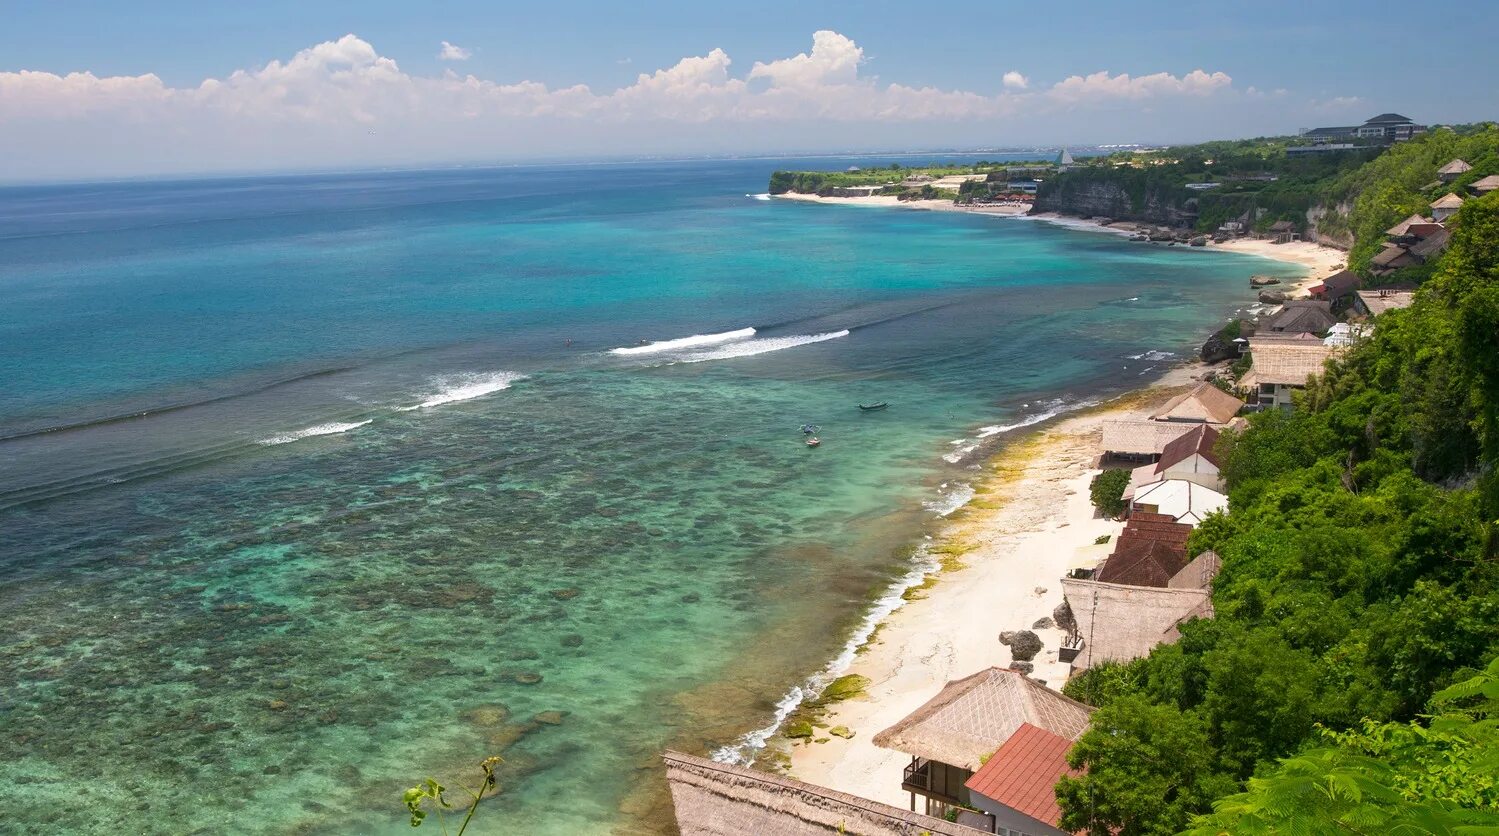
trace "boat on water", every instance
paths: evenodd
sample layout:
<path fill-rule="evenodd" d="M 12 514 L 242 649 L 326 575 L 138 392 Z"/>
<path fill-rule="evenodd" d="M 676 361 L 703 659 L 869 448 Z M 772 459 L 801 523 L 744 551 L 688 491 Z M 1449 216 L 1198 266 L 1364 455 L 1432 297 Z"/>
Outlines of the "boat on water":
<path fill-rule="evenodd" d="M 814 436 L 809 436 L 805 442 L 808 447 L 817 447 L 821 444 L 820 439 Z"/>
<path fill-rule="evenodd" d="M 865 412 L 883 410 L 889 406 L 888 402 L 881 401 L 873 404 L 867 404 L 859 403 L 859 409 Z"/>

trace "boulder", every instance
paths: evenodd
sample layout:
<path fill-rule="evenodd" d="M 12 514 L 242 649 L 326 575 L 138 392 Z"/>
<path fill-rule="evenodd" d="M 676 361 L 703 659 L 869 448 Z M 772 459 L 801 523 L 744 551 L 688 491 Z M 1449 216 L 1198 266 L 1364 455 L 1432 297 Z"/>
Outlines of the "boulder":
<path fill-rule="evenodd" d="M 855 732 L 849 729 L 847 726 L 840 725 L 827 730 L 831 735 L 845 739 L 851 739 L 855 736 Z"/>
<path fill-rule="evenodd" d="M 1277 290 L 1263 290 L 1258 295 L 1258 301 L 1263 304 L 1275 305 L 1282 304 L 1287 300 L 1287 296 L 1283 291 Z"/>
<path fill-rule="evenodd" d="M 1044 617 L 1033 623 L 1032 628 L 1033 630 L 1044 629 L 1052 629 L 1056 626 L 1052 617 Z"/>
<path fill-rule="evenodd" d="M 1250 285 L 1253 289 L 1267 286 L 1280 284 L 1281 280 L 1275 276 L 1255 275 L 1250 278 Z"/>
<path fill-rule="evenodd" d="M 1015 633 L 1009 643 L 1012 659 L 1022 662 L 1027 662 L 1034 658 L 1043 648 L 1043 643 L 1035 633 L 1029 630 L 1022 630 Z"/>
<path fill-rule="evenodd" d="M 1216 363 L 1224 360 L 1235 359 L 1240 356 L 1240 345 L 1229 340 L 1224 339 L 1221 332 L 1214 332 L 1202 346 L 1199 351 L 1199 355 L 1203 362 L 1210 363 Z"/>
<path fill-rule="evenodd" d="M 1075 633 L 1077 629 L 1076 621 L 1069 604 L 1065 600 L 1055 608 L 1052 616 L 1055 623 L 1058 628 L 1071 633 Z"/>

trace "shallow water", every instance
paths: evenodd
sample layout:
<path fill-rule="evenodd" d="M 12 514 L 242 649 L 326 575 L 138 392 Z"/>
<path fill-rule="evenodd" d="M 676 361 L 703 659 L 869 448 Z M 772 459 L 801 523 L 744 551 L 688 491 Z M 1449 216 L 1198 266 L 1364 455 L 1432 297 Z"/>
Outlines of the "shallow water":
<path fill-rule="evenodd" d="M 656 831 L 665 812 L 654 758 L 665 745 L 707 753 L 766 723 L 781 695 L 836 654 L 866 603 L 905 569 L 918 535 L 963 499 L 974 463 L 1018 425 L 1145 378 L 1248 297 L 1246 276 L 1278 267 L 1249 257 L 1156 248 L 1033 222 L 937 213 L 862 210 L 752 199 L 777 165 L 843 168 L 845 160 L 512 169 L 0 189 L 0 372 L 0 636 L 0 779 L 12 787 L 12 822 L 66 831 L 407 832 L 398 793 L 430 773 L 457 784 L 485 754 L 503 753 L 503 796 L 485 807 L 478 832 L 585 833 L 606 824 Z M 799 426 L 820 424 L 821 448 L 805 448 Z M 892 407 L 865 415 L 855 405 L 877 399 Z"/>

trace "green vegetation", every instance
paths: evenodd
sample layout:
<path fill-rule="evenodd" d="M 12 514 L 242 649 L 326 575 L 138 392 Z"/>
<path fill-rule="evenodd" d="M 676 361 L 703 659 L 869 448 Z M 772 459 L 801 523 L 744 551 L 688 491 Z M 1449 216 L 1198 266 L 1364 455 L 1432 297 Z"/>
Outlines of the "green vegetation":
<path fill-rule="evenodd" d="M 897 196 L 903 199 L 934 199 L 969 200 L 988 184 L 967 185 L 957 191 L 936 188 L 928 184 L 903 185 L 905 181 L 915 179 L 938 179 L 946 176 L 984 174 L 997 183 L 1008 183 L 1010 169 L 1028 169 L 1049 168 L 1050 164 L 1042 161 L 1026 162 L 993 162 L 981 160 L 971 165 L 954 163 L 916 168 L 904 168 L 898 164 L 862 168 L 857 171 L 833 172 L 776 170 L 770 177 L 768 191 L 772 194 L 796 193 L 829 196 L 837 189 L 855 187 L 881 186 L 879 194 Z"/>
<path fill-rule="evenodd" d="M 1121 497 L 1125 489 L 1130 483 L 1130 469 L 1112 469 L 1101 472 L 1090 481 L 1090 497 L 1093 505 L 1105 518 L 1116 518 L 1125 512 L 1126 504 Z"/>
<path fill-rule="evenodd" d="M 1310 385 L 1294 413 L 1259 412 L 1241 434 L 1225 433 L 1221 450 L 1232 510 L 1199 526 L 1188 546 L 1193 554 L 1212 548 L 1225 562 L 1212 591 L 1216 617 L 1183 625 L 1181 641 L 1125 665 L 1100 665 L 1068 683 L 1064 692 L 1101 708 L 1068 759 L 1087 773 L 1058 785 L 1064 827 L 1097 834 L 1210 833 L 1454 832 L 1459 823 L 1496 824 L 1494 700 L 1499 699 L 1499 454 L 1499 193 L 1464 204 L 1450 245 L 1411 309 L 1381 314 L 1378 328 Z"/>
<path fill-rule="evenodd" d="M 436 812 L 443 834 L 447 833 L 443 812 L 453 807 L 445 798 L 446 788 L 434 779 L 429 778 L 423 782 L 406 790 L 403 795 L 403 801 L 410 815 L 410 823 L 413 828 L 421 826 L 428 814 L 425 808 L 429 802 Z M 483 779 L 477 791 L 464 789 L 472 796 L 472 800 L 457 832 L 457 836 L 462 836 L 472 819 L 485 793 L 496 790 L 497 781 L 494 771 L 502 759 L 498 757 L 489 757 L 480 763 Z"/>

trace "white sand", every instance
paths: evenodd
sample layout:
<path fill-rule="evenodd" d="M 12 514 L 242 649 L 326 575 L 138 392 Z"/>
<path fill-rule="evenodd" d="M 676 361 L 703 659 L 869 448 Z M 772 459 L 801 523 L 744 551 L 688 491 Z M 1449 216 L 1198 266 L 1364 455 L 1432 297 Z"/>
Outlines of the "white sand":
<path fill-rule="evenodd" d="M 1304 241 L 1275 244 L 1267 240 L 1257 239 L 1238 239 L 1219 244 L 1209 244 L 1214 249 L 1251 254 L 1300 265 L 1309 271 L 1304 279 L 1287 288 L 1288 296 L 1301 297 L 1307 295 L 1307 288 L 1346 267 L 1347 253 L 1330 246 Z"/>
<path fill-rule="evenodd" d="M 788 193 L 772 196 L 778 199 L 827 204 L 868 207 L 897 208 L 932 211 L 947 211 L 977 214 L 1008 215 L 1022 215 L 1029 211 L 1029 205 L 983 206 L 959 205 L 945 199 L 900 201 L 896 196 L 878 195 L 863 197 L 825 197 L 812 194 Z"/>
<path fill-rule="evenodd" d="M 837 704 L 826 718 L 826 726 L 845 725 L 856 733 L 852 741 L 834 737 L 827 743 L 802 742 L 793 747 L 790 771 L 798 779 L 905 808 L 910 798 L 899 787 L 908 756 L 873 746 L 871 738 L 933 697 L 945 683 L 989 666 L 1010 664 L 1009 650 L 996 639 L 1002 630 L 1028 629 L 1062 602 L 1060 579 L 1072 566 L 1079 548 L 1092 545 L 1101 534 L 1118 535 L 1123 524 L 1095 517 L 1088 494 L 1102 422 L 1153 407 L 1191 383 L 1202 367 L 1191 366 L 1168 373 L 1146 396 L 1128 396 L 1121 405 L 1066 419 L 1008 448 L 986 465 L 988 483 L 971 504 L 958 514 L 942 541 L 974 547 L 960 558 L 966 568 L 944 573 L 923 598 L 907 604 L 887 619 L 874 644 L 858 657 L 849 672 L 872 679 L 867 696 Z M 1059 688 L 1066 679 L 1067 665 L 1055 661 L 1062 630 L 1037 630 L 1046 647 L 1036 658 L 1033 676 Z"/>

